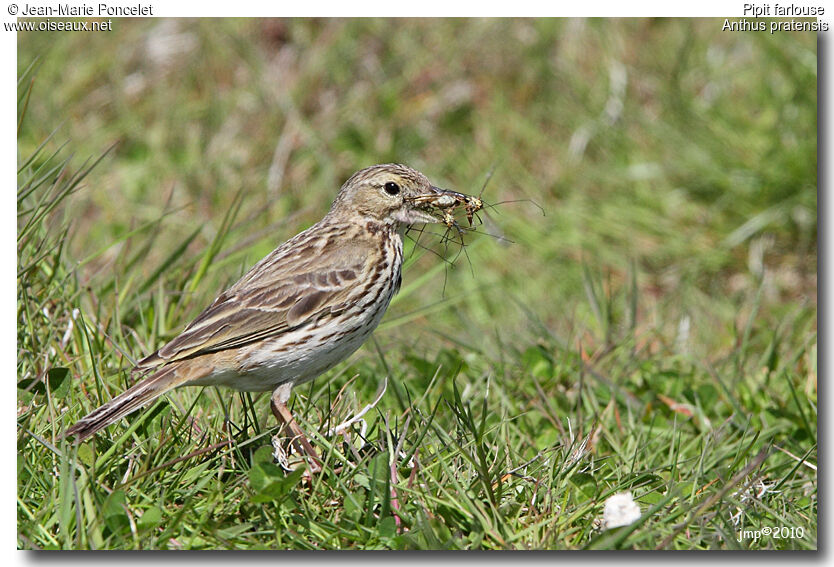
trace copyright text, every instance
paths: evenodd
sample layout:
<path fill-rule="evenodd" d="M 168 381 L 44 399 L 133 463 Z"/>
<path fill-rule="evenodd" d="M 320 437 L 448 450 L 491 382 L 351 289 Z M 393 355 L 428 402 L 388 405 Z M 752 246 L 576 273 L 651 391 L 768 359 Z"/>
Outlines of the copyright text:
<path fill-rule="evenodd" d="M 109 17 L 132 16 L 154 16 L 154 6 L 147 4 L 135 4 L 131 5 L 109 4 L 105 3 L 72 5 L 68 3 L 57 3 L 52 5 L 40 5 L 24 4 L 22 8 L 10 15 L 29 17 L 42 17 L 46 16 L 59 17 Z"/>

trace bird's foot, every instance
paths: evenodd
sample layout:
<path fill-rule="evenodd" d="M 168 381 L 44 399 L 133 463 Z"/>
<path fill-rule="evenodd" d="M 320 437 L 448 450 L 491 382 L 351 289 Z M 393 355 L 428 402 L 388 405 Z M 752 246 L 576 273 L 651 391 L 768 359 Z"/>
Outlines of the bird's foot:
<path fill-rule="evenodd" d="M 271 408 L 280 427 L 279 433 L 272 438 L 273 452 L 273 458 L 281 467 L 288 471 L 295 470 L 300 463 L 299 459 L 306 460 L 308 473 L 315 474 L 322 471 L 322 464 L 317 452 L 297 423 L 284 402 L 278 396 L 272 395 Z M 284 448 L 286 437 L 281 435 L 287 428 L 291 433 L 287 446 L 291 448 L 289 452 Z"/>

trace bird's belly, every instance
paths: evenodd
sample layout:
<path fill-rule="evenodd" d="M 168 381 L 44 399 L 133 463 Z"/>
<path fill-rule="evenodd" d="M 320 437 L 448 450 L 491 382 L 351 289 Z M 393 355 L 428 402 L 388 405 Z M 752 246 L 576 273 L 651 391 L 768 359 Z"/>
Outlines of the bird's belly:
<path fill-rule="evenodd" d="M 381 318 L 384 308 L 371 311 L 367 320 L 355 326 L 344 328 L 325 326 L 310 329 L 306 328 L 289 332 L 275 338 L 241 350 L 237 358 L 238 363 L 235 368 L 228 368 L 215 372 L 187 385 L 221 385 L 244 391 L 270 391 L 287 382 L 299 384 L 313 379 L 334 366 L 357 350 L 373 331 Z"/>

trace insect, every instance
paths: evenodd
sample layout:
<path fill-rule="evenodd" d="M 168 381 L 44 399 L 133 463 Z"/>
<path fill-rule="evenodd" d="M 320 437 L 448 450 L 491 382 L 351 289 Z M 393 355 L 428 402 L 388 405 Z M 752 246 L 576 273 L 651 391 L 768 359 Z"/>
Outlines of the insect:
<path fill-rule="evenodd" d="M 459 233 L 463 231 L 456 221 L 452 213 L 448 210 L 443 213 L 442 222 L 449 228 L 453 228 L 453 227 L 457 229 Z"/>
<path fill-rule="evenodd" d="M 448 208 L 456 205 L 460 200 L 460 198 L 451 195 L 445 194 L 438 198 L 434 201 L 434 205 L 440 208 Z"/>
<path fill-rule="evenodd" d="M 470 226 L 472 226 L 473 222 L 473 216 L 479 211 L 483 208 L 483 202 L 480 197 L 466 196 L 465 203 L 465 208 L 466 216 Z"/>
<path fill-rule="evenodd" d="M 484 203 L 480 197 L 474 196 L 448 191 L 439 197 L 427 196 L 423 196 L 419 198 L 420 201 L 429 203 L 433 206 L 443 211 L 443 217 L 442 221 L 447 227 L 451 227 L 455 226 L 451 211 L 461 206 L 463 207 L 470 227 L 473 225 L 473 220 L 476 213 L 484 208 Z"/>
<path fill-rule="evenodd" d="M 447 228 L 444 234 L 437 234 L 428 229 L 427 233 L 439 237 L 444 246 L 444 251 L 441 253 L 420 243 L 420 238 L 426 229 L 422 227 L 414 229 L 418 234 L 416 238 L 412 238 L 415 251 L 419 248 L 429 251 L 443 259 L 449 266 L 453 266 L 458 258 L 462 253 L 468 259 L 467 245 L 464 241 L 466 233 L 471 232 L 488 236 L 496 239 L 503 243 L 512 243 L 502 234 L 492 234 L 488 232 L 477 232 L 475 225 L 475 219 L 480 226 L 484 223 L 478 213 L 488 207 L 493 208 L 493 204 L 484 202 L 481 196 L 494 172 L 490 171 L 479 194 L 475 196 L 446 190 L 441 194 L 431 195 L 423 195 L 413 198 L 414 202 L 421 203 L 433 209 L 437 220 Z M 458 253 L 452 259 L 446 259 L 449 243 L 458 245 Z M 454 216 L 462 208 L 468 222 L 468 226 L 462 226 Z M 446 280 L 444 276 L 443 290 L 445 294 Z M 474 274 L 471 259 L 469 265 Z"/>

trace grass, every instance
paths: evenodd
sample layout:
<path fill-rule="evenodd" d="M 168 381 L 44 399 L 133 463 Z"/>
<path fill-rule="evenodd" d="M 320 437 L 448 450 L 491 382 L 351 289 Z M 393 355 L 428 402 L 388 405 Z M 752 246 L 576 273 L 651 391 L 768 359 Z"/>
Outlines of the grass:
<path fill-rule="evenodd" d="M 817 548 L 816 37 L 807 33 L 729 34 L 714 20 L 115 20 L 113 34 L 19 34 L 18 229 L 18 547 L 29 549 L 813 549 Z M 270 439 L 274 432 L 266 397 L 215 389 L 181 389 L 77 447 L 55 440 L 63 428 L 128 386 L 132 363 L 172 337 L 223 289 L 278 243 L 321 218 L 340 183 L 361 166 L 388 161 L 409 162 L 442 186 L 477 195 L 494 168 L 482 196 L 492 204 L 475 232 L 465 234 L 466 254 L 436 231 L 408 244 L 403 287 L 373 339 L 350 359 L 295 393 L 293 411 L 326 457 L 325 471 L 310 481 L 272 463 Z M 608 531 L 599 527 L 606 497 L 629 490 L 643 511 L 638 523 Z M 374 400 L 385 382 L 384 396 L 344 438 L 323 434 Z M 791 527 L 797 537 L 739 537 L 739 530 Z"/>

